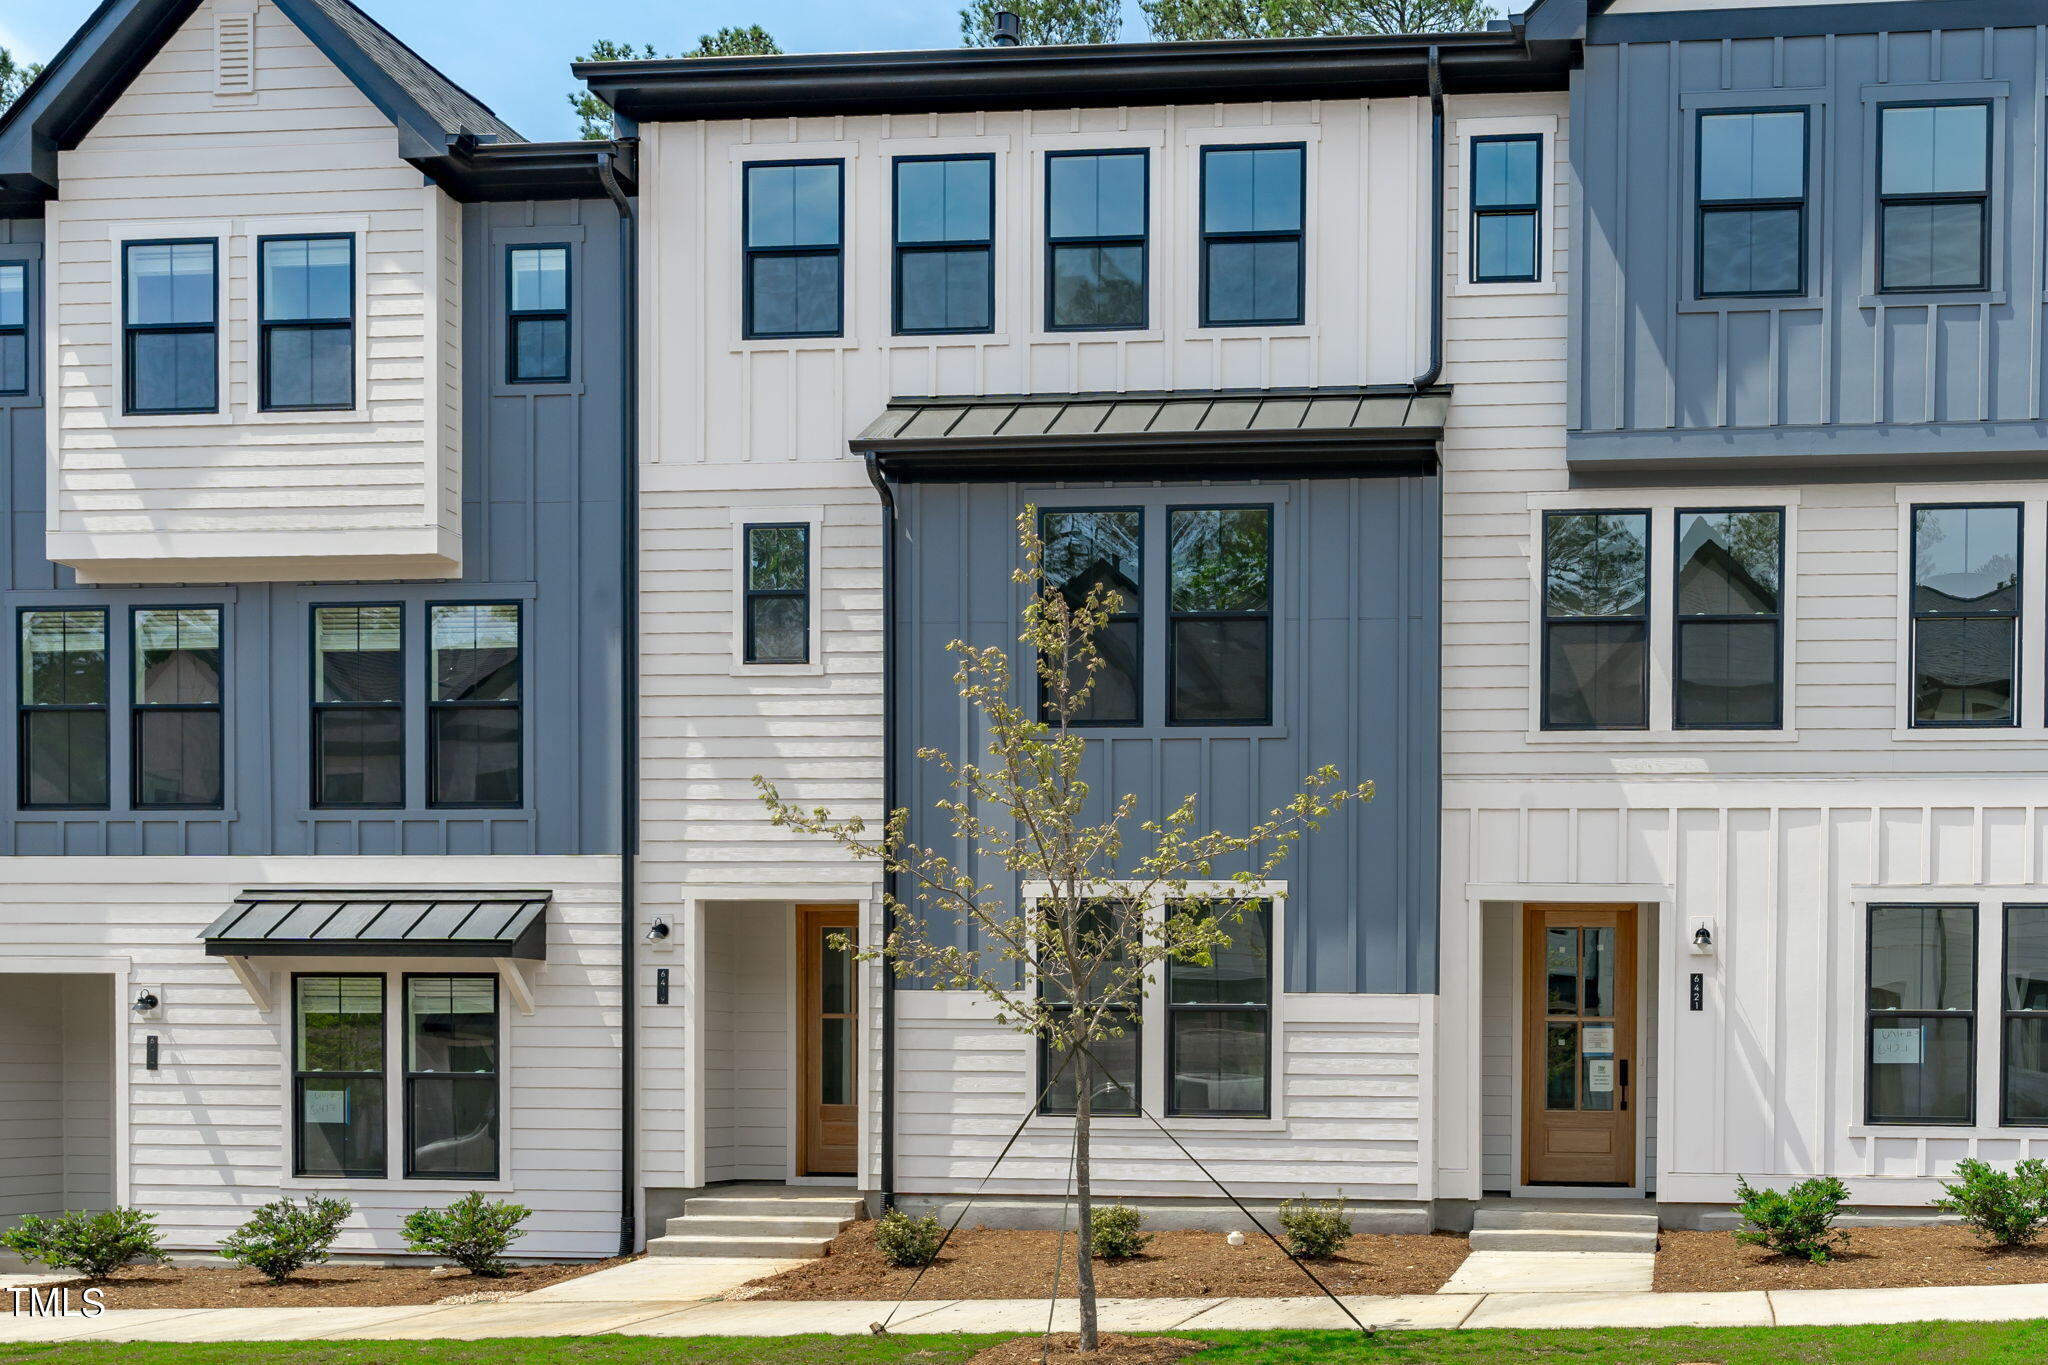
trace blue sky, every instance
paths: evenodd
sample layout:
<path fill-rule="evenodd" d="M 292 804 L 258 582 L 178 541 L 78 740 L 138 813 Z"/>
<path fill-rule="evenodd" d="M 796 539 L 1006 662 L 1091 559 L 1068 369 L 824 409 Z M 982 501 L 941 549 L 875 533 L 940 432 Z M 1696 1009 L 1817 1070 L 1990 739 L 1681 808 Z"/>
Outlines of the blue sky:
<path fill-rule="evenodd" d="M 563 97 L 573 84 L 566 64 L 597 38 L 653 44 L 663 52 L 682 51 L 702 33 L 725 25 L 758 22 L 767 27 L 786 51 L 845 51 L 958 45 L 957 0 L 708 0 L 356 0 L 365 10 L 532 139 L 573 137 L 576 126 Z M 0 0 L 0 45 L 29 60 L 46 60 L 91 12 L 97 0 Z M 1142 29 L 1127 23 L 1127 36 L 1137 37 Z"/>

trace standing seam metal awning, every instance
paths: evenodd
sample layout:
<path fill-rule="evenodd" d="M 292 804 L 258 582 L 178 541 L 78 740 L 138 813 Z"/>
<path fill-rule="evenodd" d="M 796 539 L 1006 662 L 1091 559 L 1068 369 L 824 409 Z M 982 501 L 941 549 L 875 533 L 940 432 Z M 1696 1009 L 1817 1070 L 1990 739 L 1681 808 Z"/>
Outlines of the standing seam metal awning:
<path fill-rule="evenodd" d="M 546 914 L 552 892 L 521 890 L 458 890 L 403 891 L 371 890 L 270 890 L 245 892 L 201 934 L 210 956 L 345 956 L 480 957 L 546 960 Z"/>

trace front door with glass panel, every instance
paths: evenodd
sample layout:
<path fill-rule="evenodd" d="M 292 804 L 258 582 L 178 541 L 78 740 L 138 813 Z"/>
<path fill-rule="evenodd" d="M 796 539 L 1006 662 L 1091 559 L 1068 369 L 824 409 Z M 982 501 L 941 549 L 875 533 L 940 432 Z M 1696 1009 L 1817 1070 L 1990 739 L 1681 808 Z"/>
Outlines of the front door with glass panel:
<path fill-rule="evenodd" d="M 1635 1178 L 1634 1047 L 1635 916 L 1629 907 L 1529 905 L 1524 926 L 1523 1184 L 1631 1185 Z"/>
<path fill-rule="evenodd" d="M 835 936 L 854 937 L 858 917 L 853 907 L 800 905 L 797 909 L 799 980 L 798 1022 L 802 1040 L 799 1095 L 800 1173 L 812 1176 L 855 1173 L 858 1137 L 855 1049 L 858 1030 L 856 976 L 853 946 L 834 947 Z"/>

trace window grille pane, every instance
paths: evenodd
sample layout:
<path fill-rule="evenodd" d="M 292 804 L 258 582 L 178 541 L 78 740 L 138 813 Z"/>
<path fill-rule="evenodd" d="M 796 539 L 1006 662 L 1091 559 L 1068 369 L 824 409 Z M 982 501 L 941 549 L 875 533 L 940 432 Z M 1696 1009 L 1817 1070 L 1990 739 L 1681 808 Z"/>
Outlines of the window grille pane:
<path fill-rule="evenodd" d="M 1914 610 L 1921 612 L 1958 612 L 1974 614 L 2010 614 L 2019 609 L 2020 511 L 2015 505 L 1982 507 L 1914 507 Z"/>
<path fill-rule="evenodd" d="M 1215 323 L 1274 321 L 1291 321 L 1301 314 L 1301 241 L 1297 238 L 1208 243 L 1206 318 Z"/>
<path fill-rule="evenodd" d="M 381 1077 L 306 1077 L 298 1079 L 299 1129 L 298 1174 L 311 1177 L 384 1176 L 385 1172 L 385 1080 Z"/>
<path fill-rule="evenodd" d="M 221 714 L 217 708 L 200 711 L 174 710 L 144 710 L 136 712 L 135 790 L 137 806 L 219 807 L 223 796 Z"/>
<path fill-rule="evenodd" d="M 314 714 L 317 764 L 315 801 L 322 806 L 398 807 L 404 803 L 403 711 L 393 708 L 375 709 L 322 709 Z"/>
<path fill-rule="evenodd" d="M 135 646 L 135 699 L 138 705 L 212 705 L 221 701 L 221 617 L 217 608 L 155 609 L 137 611 L 134 620 Z"/>
<path fill-rule="evenodd" d="M 1144 249 L 1138 245 L 1115 246 L 1056 246 L 1051 253 L 1053 326 L 1061 327 L 1140 327 L 1145 322 L 1144 271 Z"/>
<path fill-rule="evenodd" d="M 1876 1015 L 1871 1031 L 1869 1079 L 1869 1116 L 1872 1122 L 1966 1122 L 1971 1118 L 1970 1075 L 1974 1021 L 1970 1018 L 1911 1016 L 1891 1021 Z"/>
<path fill-rule="evenodd" d="M 1986 204 L 1981 200 L 1954 202 L 1885 204 L 1883 208 L 1883 289 L 1947 289 L 1970 290 L 1985 288 L 1984 259 Z"/>
<path fill-rule="evenodd" d="M 2015 1016 L 2005 1020 L 2003 1122 L 2016 1125 L 2048 1125 L 2048 1013 L 2036 1016 Z"/>
<path fill-rule="evenodd" d="M 1478 139 L 1472 145 L 1472 184 L 1473 206 L 1481 208 L 1534 204 L 1539 198 L 1538 180 L 1540 140 L 1536 138 Z"/>
<path fill-rule="evenodd" d="M 1480 282 L 1530 280 L 1536 279 L 1536 237 L 1538 222 L 1536 215 L 1527 213 L 1479 215 L 1474 221 L 1477 250 L 1477 271 Z"/>
<path fill-rule="evenodd" d="M 1868 1007 L 1873 1010 L 1929 1011 L 1970 1010 L 1974 999 L 1974 910 L 1964 906 L 1881 906 L 1870 910 Z"/>
<path fill-rule="evenodd" d="M 828 334 L 838 329 L 840 262 L 836 255 L 806 255 L 802 256 L 758 256 L 752 259 L 751 332 L 760 335 L 795 334 Z"/>
<path fill-rule="evenodd" d="M 1913 624 L 1915 719 L 1919 724 L 2010 724 L 2014 717 L 2017 623 L 2013 618 L 1942 619 L 1929 617 Z"/>
<path fill-rule="evenodd" d="M 407 1068 L 412 1073 L 494 1074 L 497 1061 L 497 1013 L 495 980 L 488 977 L 414 977 L 407 982 L 408 1051 Z"/>
<path fill-rule="evenodd" d="M 354 404 L 354 340 L 352 328 L 274 326 L 265 330 L 264 406 L 269 409 L 312 408 L 347 408 Z"/>
<path fill-rule="evenodd" d="M 492 1177 L 497 1172 L 499 1084 L 495 1076 L 421 1076 L 408 1079 L 409 1106 L 408 1125 L 411 1147 L 408 1173 L 415 1176 Z"/>
<path fill-rule="evenodd" d="M 1648 554 L 1648 514 L 1639 512 L 1552 514 L 1545 519 L 1546 611 L 1551 616 L 1640 616 L 1646 612 L 1649 577 Z"/>
<path fill-rule="evenodd" d="M 353 248 L 351 239 L 341 238 L 268 240 L 262 244 L 262 288 L 263 320 L 267 322 L 318 320 L 345 320 L 353 317 Z"/>
<path fill-rule="evenodd" d="M 26 705 L 103 705 L 107 700 L 107 617 L 101 610 L 77 611 L 29 611 L 22 615 L 22 703 Z"/>
<path fill-rule="evenodd" d="M 1182 620 L 1173 623 L 1173 663 L 1172 718 L 1179 723 L 1262 723 L 1270 717 L 1269 643 L 1271 622 L 1262 617 Z"/>
<path fill-rule="evenodd" d="M 0 393 L 24 393 L 28 384 L 27 354 L 28 345 L 25 333 L 0 333 Z"/>
<path fill-rule="evenodd" d="M 26 267 L 21 264 L 0 264 L 0 327 L 22 327 L 26 325 Z"/>
<path fill-rule="evenodd" d="M 1123 1018 L 1120 1035 L 1113 1037 L 1100 1033 L 1090 1041 L 1089 1050 L 1098 1065 L 1091 1071 L 1091 1109 L 1093 1114 L 1136 1114 L 1137 1108 L 1132 1097 L 1138 1091 L 1140 1031 L 1136 1018 Z M 1077 1105 L 1079 1058 L 1059 1070 L 1066 1053 L 1041 1042 L 1041 1085 L 1059 1069 L 1042 1106 L 1043 1113 L 1073 1113 Z"/>
<path fill-rule="evenodd" d="M 22 800 L 26 807 L 104 806 L 108 804 L 109 717 L 105 711 L 32 710 L 23 713 Z"/>
<path fill-rule="evenodd" d="M 432 672 L 435 701 L 513 701 L 520 697 L 520 608 L 515 604 L 442 605 L 432 608 Z"/>
<path fill-rule="evenodd" d="M 315 683 L 316 702 L 399 702 L 402 698 L 402 607 L 392 605 L 323 607 L 315 611 L 315 647 L 318 660 Z"/>
<path fill-rule="evenodd" d="M 904 332 L 986 330 L 992 323 L 990 286 L 993 254 L 986 247 L 964 249 L 902 252 L 899 258 L 899 327 Z"/>
<path fill-rule="evenodd" d="M 1174 1012 L 1171 1018 L 1174 1071 L 1169 1105 L 1174 1113 L 1196 1113 L 1258 1115 L 1266 1112 L 1271 1053 L 1269 1011 L 1261 1010 L 1191 1010 Z"/>
<path fill-rule="evenodd" d="M 747 168 L 747 248 L 771 248 L 836 246 L 840 244 L 840 165 L 756 165 Z"/>
<path fill-rule="evenodd" d="M 982 158 L 946 160 L 899 160 L 896 164 L 896 241 L 900 243 L 987 241 L 992 237 L 992 161 Z"/>
<path fill-rule="evenodd" d="M 1169 1003 L 1177 1005 L 1210 1004 L 1269 1004 L 1272 963 L 1270 957 L 1270 912 L 1262 907 L 1247 907 L 1239 920 L 1223 914 L 1221 928 L 1230 942 L 1211 951 L 1208 963 L 1168 962 Z M 1187 912 L 1207 917 L 1216 913 L 1212 907 L 1200 907 Z"/>
<path fill-rule="evenodd" d="M 1982 104 L 1892 107 L 1882 110 L 1882 161 L 1880 193 L 1885 195 L 1980 194 L 1988 190 L 1989 107 Z"/>
<path fill-rule="evenodd" d="M 516 707 L 489 707 L 436 708 L 429 719 L 434 778 L 433 804 L 441 805 L 516 805 L 520 799 L 520 715 Z"/>
<path fill-rule="evenodd" d="M 510 306 L 513 312 L 563 312 L 567 310 L 567 249 L 562 247 L 530 247 L 510 250 L 511 292 Z"/>
<path fill-rule="evenodd" d="M 1091 155 L 1061 155 L 1048 158 L 1049 233 L 1052 238 L 1139 236 L 1146 232 L 1146 158 L 1137 152 Z"/>
<path fill-rule="evenodd" d="M 1215 234 L 1250 232 L 1297 232 L 1302 228 L 1303 149 L 1296 147 L 1249 149 L 1207 149 L 1204 154 L 1204 233 Z"/>
<path fill-rule="evenodd" d="M 215 247 L 209 242 L 129 245 L 126 249 L 128 323 L 140 325 L 210 325 L 216 320 Z"/>
<path fill-rule="evenodd" d="M 217 379 L 215 337 L 211 330 L 192 332 L 136 332 L 129 335 L 132 410 L 139 412 L 209 410 L 216 406 Z"/>
<path fill-rule="evenodd" d="M 1711 114 L 1700 119 L 1700 196 L 1703 201 L 1774 199 L 1795 199 L 1805 197 L 1805 115 L 1797 111 Z"/>
<path fill-rule="evenodd" d="M 1675 684 L 1675 722 L 1681 727 L 1706 726 L 1772 726 L 1778 719 L 1779 638 L 1777 622 L 1679 622 L 1678 669 Z"/>
<path fill-rule="evenodd" d="M 2003 984 L 2004 1009 L 2048 1011 L 2048 906 L 2015 906 L 2005 908 L 2006 939 Z"/>
<path fill-rule="evenodd" d="M 808 536 L 806 527 L 797 525 L 782 526 L 756 526 L 748 528 L 748 589 L 754 591 L 802 591 L 808 586 Z"/>
<path fill-rule="evenodd" d="M 1644 672 L 1646 660 L 1646 627 L 1639 623 L 1552 623 L 1547 626 L 1547 724 L 1568 727 L 1639 728 L 1647 724 Z"/>
<path fill-rule="evenodd" d="M 1797 208 L 1752 210 L 1714 209 L 1702 213 L 1700 228 L 1700 288 L 1705 295 L 1738 294 L 1797 293 L 1801 287 L 1803 212 Z"/>
<path fill-rule="evenodd" d="M 1678 615 L 1775 616 L 1779 610 L 1783 514 L 1775 509 L 1680 513 L 1678 517 Z"/>
<path fill-rule="evenodd" d="M 514 378 L 522 381 L 565 380 L 568 376 L 568 350 L 569 324 L 565 318 L 518 318 L 513 320 L 515 360 Z"/>
<path fill-rule="evenodd" d="M 1230 509 L 1175 509 L 1171 518 L 1170 556 L 1172 609 L 1178 612 L 1233 612 L 1266 610 L 1270 602 L 1271 510 L 1266 508 L 1234 508 Z"/>
<path fill-rule="evenodd" d="M 805 663 L 808 657 L 808 600 L 801 596 L 754 597 L 747 603 L 749 636 L 748 663 Z"/>

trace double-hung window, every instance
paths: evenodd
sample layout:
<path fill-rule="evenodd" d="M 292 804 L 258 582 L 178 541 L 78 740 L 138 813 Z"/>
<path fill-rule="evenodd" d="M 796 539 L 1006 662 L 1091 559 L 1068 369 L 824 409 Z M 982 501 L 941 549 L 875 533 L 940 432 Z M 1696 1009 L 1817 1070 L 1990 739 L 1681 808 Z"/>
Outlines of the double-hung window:
<path fill-rule="evenodd" d="M 1299 325 L 1304 320 L 1305 233 L 1305 146 L 1288 145 L 1204 147 L 1201 152 L 1201 290 L 1203 327 Z"/>
<path fill-rule="evenodd" d="M 1989 288 L 1989 210 L 1991 163 L 1990 105 L 1982 102 L 1883 106 L 1879 115 L 1879 287 L 1882 292 L 1975 291 Z"/>
<path fill-rule="evenodd" d="M 1969 1124 L 1974 1116 L 1976 933 L 1975 905 L 1874 905 L 1868 908 L 1867 979 L 1866 1121 L 1870 1123 Z"/>
<path fill-rule="evenodd" d="M 223 690 L 222 611 L 216 607 L 135 608 L 133 619 L 133 804 L 138 808 L 214 809 L 223 802 L 222 705 Z"/>
<path fill-rule="evenodd" d="M 522 639 L 520 606 L 515 603 L 439 604 L 430 606 L 429 689 L 429 805 L 437 807 L 517 807 L 522 801 Z"/>
<path fill-rule="evenodd" d="M 355 407 L 355 240 L 350 234 L 300 237 L 267 237 L 259 240 L 261 409 L 268 411 L 346 410 Z"/>
<path fill-rule="evenodd" d="M 1541 237 L 1542 137 L 1539 133 L 1479 136 L 1470 143 L 1471 250 L 1470 278 L 1473 283 L 1535 282 L 1542 277 L 1538 245 Z"/>
<path fill-rule="evenodd" d="M 1911 616 L 1914 727 L 2012 726 L 2018 723 L 2018 642 L 2019 638 L 2021 510 L 2018 504 L 1913 506 Z"/>
<path fill-rule="evenodd" d="M 379 975 L 297 975 L 293 981 L 294 1174 L 303 1178 L 383 1178 L 387 1172 L 384 978 Z"/>
<path fill-rule="evenodd" d="M 497 978 L 487 975 L 408 975 L 405 979 L 405 1105 L 406 1176 L 413 1178 L 493 1180 L 499 1175 L 499 1019 Z"/>
<path fill-rule="evenodd" d="M 1806 210 L 1808 175 L 1806 110 L 1704 111 L 1698 118 L 1697 164 L 1696 289 L 1700 297 L 1801 295 L 1806 289 Z"/>
<path fill-rule="evenodd" d="M 1046 156 L 1047 287 L 1047 329 L 1052 330 L 1142 329 L 1147 323 L 1148 251 L 1148 153 L 1137 151 L 1048 152 Z"/>
<path fill-rule="evenodd" d="M 894 331 L 898 334 L 980 333 L 994 330 L 994 159 L 989 155 L 898 158 L 894 164 L 895 238 Z"/>
<path fill-rule="evenodd" d="M 570 379 L 569 250 L 566 245 L 515 246 L 508 249 L 508 316 L 507 321 L 508 381 L 512 383 L 561 383 Z"/>
<path fill-rule="evenodd" d="M 2048 1126 L 2048 905 L 2008 905 L 2004 907 L 2004 952 L 2002 973 L 2003 1061 L 2001 1093 L 2001 1122 L 2007 1125 Z"/>
<path fill-rule="evenodd" d="M 1677 570 L 1675 611 L 1674 726 L 1680 729 L 1770 729 L 1781 724 L 1782 668 L 1782 596 L 1784 512 L 1780 509 L 1679 510 L 1676 515 Z"/>
<path fill-rule="evenodd" d="M 123 254 L 125 412 L 132 414 L 191 414 L 218 411 L 217 243 L 211 240 L 124 243 Z"/>
<path fill-rule="evenodd" d="M 27 321 L 28 299 L 27 264 L 22 262 L 0 262 L 0 395 L 25 395 L 28 387 L 28 352 Z"/>
<path fill-rule="evenodd" d="M 745 587 L 744 592 L 744 661 L 749 664 L 804 664 L 810 661 L 810 527 L 808 523 L 746 524 L 743 529 Z"/>
<path fill-rule="evenodd" d="M 105 608 L 23 610 L 20 615 L 19 800 L 24 809 L 103 809 L 109 804 L 109 687 L 108 614 Z"/>
<path fill-rule="evenodd" d="M 1543 729 L 1640 729 L 1648 725 L 1649 514 L 1645 510 L 1584 512 L 1547 511 L 1544 517 L 1543 635 Z"/>
<path fill-rule="evenodd" d="M 1272 720 L 1272 555 L 1273 509 L 1269 506 L 1181 507 L 1170 509 L 1168 533 L 1169 674 L 1167 719 L 1172 725 L 1267 724 Z"/>
<path fill-rule="evenodd" d="M 1093 639 L 1101 665 L 1089 678 L 1077 672 L 1068 683 L 1075 690 L 1088 682 L 1089 692 L 1068 718 L 1073 725 L 1127 725 L 1141 722 L 1143 702 L 1142 631 L 1143 590 L 1142 583 L 1143 513 L 1135 508 L 1048 509 L 1041 512 L 1042 566 L 1047 584 L 1058 589 L 1071 608 L 1081 606 L 1092 589 L 1115 595 L 1115 609 Z M 1054 720 L 1052 700 L 1041 686 L 1041 719 Z"/>
<path fill-rule="evenodd" d="M 1168 1106 L 1171 1114 L 1231 1117 L 1265 1117 L 1271 1110 L 1272 911 L 1269 902 L 1246 907 L 1240 920 L 1224 919 L 1229 944 L 1211 950 L 1208 962 L 1169 961 L 1166 969 Z M 1213 916 L 1215 907 L 1193 906 L 1169 912 Z"/>
<path fill-rule="evenodd" d="M 743 169 L 744 268 L 743 291 L 744 334 L 752 339 L 838 336 L 842 331 L 843 162 L 833 161 L 750 163 Z"/>
<path fill-rule="evenodd" d="M 397 604 L 318 606 L 313 610 L 314 674 L 312 705 L 313 757 L 313 805 L 322 808 L 400 808 L 405 800 L 402 608 Z"/>
<path fill-rule="evenodd" d="M 1136 1115 L 1141 1076 L 1142 1005 L 1139 982 L 1125 978 L 1118 998 L 1109 1004 L 1102 1027 L 1089 1044 L 1091 1114 Z M 1128 959 L 1122 946 L 1143 932 L 1142 925 L 1125 918 L 1142 916 L 1141 908 L 1128 902 L 1101 902 L 1083 907 L 1077 929 L 1077 960 L 1098 959 L 1112 972 L 1121 972 Z M 1041 1086 L 1045 1088 L 1039 1111 L 1046 1114 L 1071 1114 L 1076 1111 L 1082 1057 L 1072 1057 L 1041 1034 L 1039 1041 Z M 1079 1004 L 1101 1000 L 1110 986 L 1106 979 L 1085 983 L 1041 978 L 1037 986 L 1051 1013 L 1064 1024 Z"/>

